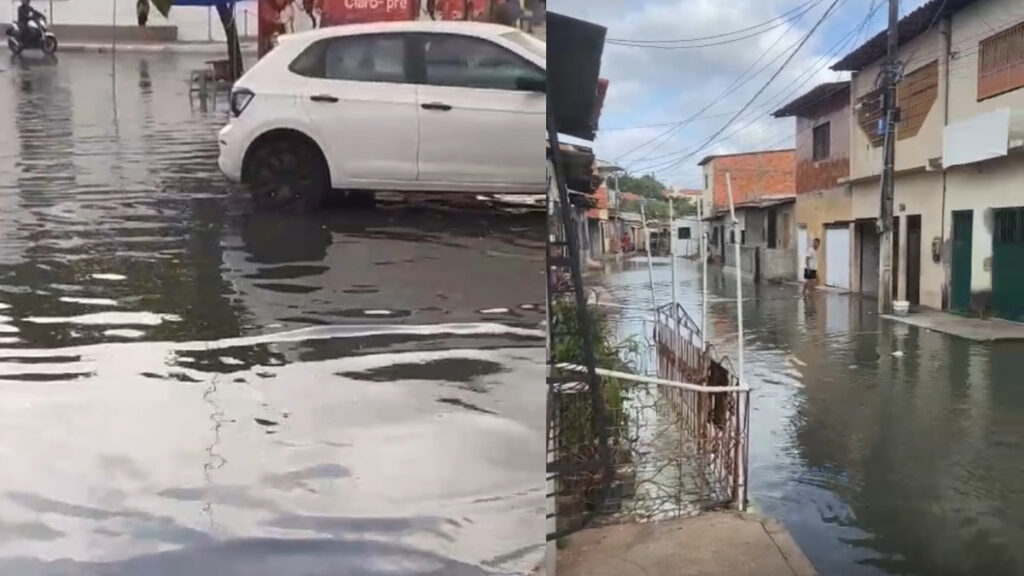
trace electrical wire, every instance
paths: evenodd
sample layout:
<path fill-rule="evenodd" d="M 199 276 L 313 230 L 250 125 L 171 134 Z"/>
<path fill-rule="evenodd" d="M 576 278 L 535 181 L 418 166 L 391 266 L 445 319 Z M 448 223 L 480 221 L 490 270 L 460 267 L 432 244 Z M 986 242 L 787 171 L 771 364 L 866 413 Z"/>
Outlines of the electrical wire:
<path fill-rule="evenodd" d="M 825 20 L 831 15 L 834 8 L 839 4 L 840 0 L 833 0 L 827 9 L 790 54 L 783 63 L 762 86 L 755 93 L 733 117 L 714 133 L 696 150 L 692 153 L 679 159 L 675 164 L 666 168 L 669 169 L 684 162 L 712 142 L 720 135 L 748 109 L 753 103 L 771 84 L 776 79 Z"/>
<path fill-rule="evenodd" d="M 630 39 L 614 38 L 606 39 L 606 41 L 635 43 L 639 44 L 652 43 L 650 44 L 667 43 L 677 43 L 694 42 L 711 40 L 750 31 L 772 23 L 784 18 L 793 13 L 811 4 L 816 4 L 821 0 L 808 0 L 808 2 L 802 4 L 767 21 L 751 26 L 729 32 L 700 37 L 666 40 L 650 40 Z"/>
<path fill-rule="evenodd" d="M 762 73 L 769 66 L 784 55 L 788 48 L 780 53 L 754 74 L 744 78 L 763 58 L 773 50 L 786 35 L 782 33 L 769 48 L 761 53 L 724 91 L 698 111 L 652 138 L 618 156 L 614 161 L 618 162 L 627 156 L 685 127 L 695 120 L 700 119 L 702 114 L 743 86 L 748 82 Z M 662 144 L 655 148 L 654 153 L 669 140 L 665 140 Z M 634 162 L 646 159 L 646 157 L 641 157 Z M 816 5 L 823 0 L 815 0 Z"/>
<path fill-rule="evenodd" d="M 838 53 L 854 39 L 855 35 L 866 28 L 881 5 L 872 8 L 859 25 L 850 31 L 816 62 L 768 101 L 756 110 L 775 107 L 788 100 L 808 82 L 825 66 L 833 55 Z M 661 156 L 661 161 L 644 167 L 643 171 L 654 170 L 659 172 L 676 166 L 707 146 L 706 144 L 691 146 L 681 150 Z M 756 112 L 750 115 L 751 121 L 745 125 L 734 130 L 725 137 L 713 143 L 720 143 L 729 139 L 743 131 L 755 122 L 760 119 L 760 112 Z M 832 95 L 827 94 L 822 97 L 821 102 Z M 667 159 L 674 157 L 674 161 Z M 806 77 L 801 83 L 801 78 Z M 685 157 L 680 159 L 680 155 Z"/>

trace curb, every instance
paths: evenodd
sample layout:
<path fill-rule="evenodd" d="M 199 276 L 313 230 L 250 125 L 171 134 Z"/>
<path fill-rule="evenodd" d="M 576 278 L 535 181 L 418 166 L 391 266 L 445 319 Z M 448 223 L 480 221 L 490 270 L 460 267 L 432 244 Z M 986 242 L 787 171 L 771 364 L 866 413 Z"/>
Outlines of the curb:
<path fill-rule="evenodd" d="M 120 44 L 115 47 L 110 44 L 77 43 L 72 42 L 59 45 L 57 56 L 62 52 L 81 53 L 111 53 L 115 51 L 131 53 L 174 54 L 217 55 L 226 53 L 226 47 L 222 45 L 185 45 L 163 44 L 146 45 L 142 44 Z M 254 56 L 258 53 L 256 47 L 243 45 L 241 51 L 244 56 Z"/>
<path fill-rule="evenodd" d="M 765 532 L 776 546 L 793 572 L 795 576 L 819 576 L 817 571 L 784 526 L 776 520 L 752 513 L 739 513 L 742 518 L 760 523 Z"/>

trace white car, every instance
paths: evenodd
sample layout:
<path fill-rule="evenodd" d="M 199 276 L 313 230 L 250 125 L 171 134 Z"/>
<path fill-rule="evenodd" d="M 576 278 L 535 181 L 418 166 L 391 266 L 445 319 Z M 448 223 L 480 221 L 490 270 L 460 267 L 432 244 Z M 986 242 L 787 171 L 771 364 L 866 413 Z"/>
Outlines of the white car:
<path fill-rule="evenodd" d="M 409 21 L 336 26 L 280 37 L 277 45 L 235 83 L 230 98 L 230 122 L 219 132 L 219 167 L 229 179 L 246 184 L 258 206 L 305 210 L 319 208 L 327 191 L 433 191 L 496 194 L 545 194 L 546 43 L 516 29 L 492 24 L 455 21 Z"/>

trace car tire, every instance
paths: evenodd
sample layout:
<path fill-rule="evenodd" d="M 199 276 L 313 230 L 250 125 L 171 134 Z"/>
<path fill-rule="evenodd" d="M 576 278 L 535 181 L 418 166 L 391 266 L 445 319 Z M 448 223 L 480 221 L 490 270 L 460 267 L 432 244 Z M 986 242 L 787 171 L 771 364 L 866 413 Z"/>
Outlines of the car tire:
<path fill-rule="evenodd" d="M 250 152 L 244 181 L 248 188 L 255 205 L 260 209 L 293 212 L 311 212 L 322 208 L 329 185 L 328 169 L 319 149 L 309 141 L 293 137 L 278 137 L 261 142 Z"/>

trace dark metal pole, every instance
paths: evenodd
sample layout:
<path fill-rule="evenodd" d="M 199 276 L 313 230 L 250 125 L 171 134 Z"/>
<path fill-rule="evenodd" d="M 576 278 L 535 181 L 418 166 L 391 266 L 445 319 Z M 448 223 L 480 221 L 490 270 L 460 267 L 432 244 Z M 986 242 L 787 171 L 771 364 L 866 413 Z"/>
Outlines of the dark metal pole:
<path fill-rule="evenodd" d="M 570 216 L 571 206 L 564 174 L 561 167 L 561 152 L 556 123 L 552 113 L 552 107 L 549 96 L 547 119 L 547 133 L 551 149 L 553 170 L 558 194 L 559 210 L 570 259 L 569 267 L 574 290 L 577 318 L 583 350 L 583 359 L 586 369 L 587 382 L 591 398 L 591 409 L 594 417 L 598 434 L 598 448 L 601 461 L 602 480 L 599 492 L 598 510 L 603 507 L 607 499 L 609 489 L 614 481 L 614 469 L 609 442 L 609 421 L 601 381 L 596 372 L 595 337 L 584 291 L 582 274 L 579 264 L 581 262 L 579 233 Z"/>
<path fill-rule="evenodd" d="M 898 118 L 898 110 L 896 98 L 896 84 L 899 79 L 898 44 L 899 0 L 889 0 L 889 10 L 887 54 L 883 71 L 883 113 L 884 117 L 883 166 L 881 178 L 881 200 L 878 226 L 880 233 L 879 260 L 879 290 L 878 301 L 879 313 L 891 313 L 893 300 L 892 288 L 894 271 L 892 267 L 893 252 L 894 172 L 896 125 Z"/>

